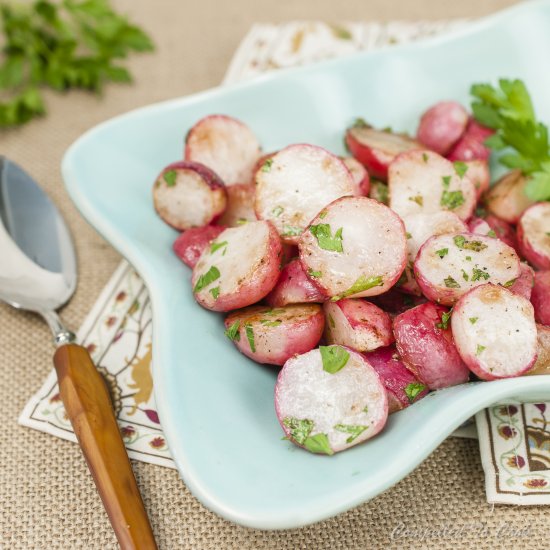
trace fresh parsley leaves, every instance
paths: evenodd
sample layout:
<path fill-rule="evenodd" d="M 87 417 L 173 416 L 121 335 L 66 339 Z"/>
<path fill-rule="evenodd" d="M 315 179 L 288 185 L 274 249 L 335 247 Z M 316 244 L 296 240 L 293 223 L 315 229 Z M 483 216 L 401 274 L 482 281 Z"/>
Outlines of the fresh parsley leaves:
<path fill-rule="evenodd" d="M 333 251 L 341 253 L 343 252 L 342 235 L 343 228 L 339 228 L 333 236 L 330 224 L 318 224 L 309 226 L 310 231 L 316 238 L 320 248 L 329 251 Z"/>
<path fill-rule="evenodd" d="M 319 346 L 324 370 L 330 374 L 334 374 L 343 368 L 348 362 L 350 355 L 343 347 L 335 345 L 333 346 Z"/>
<path fill-rule="evenodd" d="M 228 329 L 226 329 L 224 333 L 230 340 L 235 341 L 240 341 L 240 331 L 239 333 L 240 325 L 240 321 L 236 320 L 238 321 L 233 322 Z"/>
<path fill-rule="evenodd" d="M 349 289 L 338 295 L 331 298 L 331 301 L 337 301 L 347 297 L 369 289 L 378 286 L 383 286 L 384 282 L 382 276 L 372 276 L 367 278 L 362 274 Z"/>
<path fill-rule="evenodd" d="M 404 390 L 407 397 L 410 403 L 413 403 L 420 393 L 421 393 L 427 388 L 424 384 L 417 382 L 411 382 L 406 386 Z"/>
<path fill-rule="evenodd" d="M 216 280 L 220 277 L 220 272 L 218 268 L 212 265 L 209 270 L 204 274 L 199 277 L 193 291 L 195 293 L 199 292 Z"/>

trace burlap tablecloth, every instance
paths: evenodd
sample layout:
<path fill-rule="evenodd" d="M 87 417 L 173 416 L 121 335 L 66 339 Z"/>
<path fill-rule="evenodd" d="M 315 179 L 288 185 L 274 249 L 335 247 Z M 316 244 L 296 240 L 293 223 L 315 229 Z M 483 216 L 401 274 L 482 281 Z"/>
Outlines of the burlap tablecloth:
<path fill-rule="evenodd" d="M 87 225 L 70 202 L 62 185 L 59 166 L 64 151 L 83 131 L 112 116 L 135 107 L 214 86 L 219 82 L 239 41 L 253 22 L 298 19 L 354 20 L 425 19 L 479 16 L 513 3 L 509 0 L 414 0 L 348 0 L 339 3 L 328 0 L 281 1 L 275 2 L 248 0 L 201 0 L 193 4 L 175 0 L 120 0 L 115 3 L 151 32 L 157 46 L 156 53 L 132 58 L 130 65 L 136 77 L 134 86 L 110 86 L 102 99 L 83 93 L 47 96 L 49 115 L 21 129 L 0 133 L 0 152 L 25 166 L 59 205 L 74 234 L 79 253 L 80 279 L 76 295 L 63 312 L 64 320 L 77 328 L 120 260 L 118 254 Z M 452 438 L 445 442 L 420 468 L 385 494 L 339 517 L 307 528 L 280 532 L 261 532 L 233 525 L 209 512 L 191 496 L 174 470 L 134 462 L 134 468 L 161 549 L 246 548 L 472 548 L 549 548 L 550 513 L 547 507 L 492 507 L 486 503 L 477 441 Z M 116 542 L 77 445 L 18 426 L 16 420 L 28 397 L 38 388 L 51 367 L 52 350 L 46 326 L 38 318 L 0 305 L 0 421 L 0 549 L 86 548 L 103 550 L 116 548 Z"/>

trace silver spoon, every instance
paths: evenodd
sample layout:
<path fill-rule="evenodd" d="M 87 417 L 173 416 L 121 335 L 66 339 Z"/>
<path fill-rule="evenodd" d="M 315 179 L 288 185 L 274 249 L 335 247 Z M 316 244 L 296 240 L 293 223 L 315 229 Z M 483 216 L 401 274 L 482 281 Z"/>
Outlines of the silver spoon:
<path fill-rule="evenodd" d="M 124 549 L 157 549 L 149 522 L 119 430 L 106 386 L 85 348 L 75 343 L 75 335 L 62 324 L 56 310 L 68 301 L 76 288 L 77 278 L 76 256 L 70 233 L 56 207 L 29 175 L 13 162 L 0 156 L 0 299 L 17 308 L 35 312 L 43 317 L 52 331 L 57 348 L 54 361 L 59 383 L 60 395 L 120 545 Z"/>

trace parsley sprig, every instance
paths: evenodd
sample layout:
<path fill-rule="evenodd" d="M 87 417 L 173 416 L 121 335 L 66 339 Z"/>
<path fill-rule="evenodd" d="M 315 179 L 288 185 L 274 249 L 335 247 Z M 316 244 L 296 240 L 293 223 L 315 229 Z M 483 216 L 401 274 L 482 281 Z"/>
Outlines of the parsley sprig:
<path fill-rule="evenodd" d="M 10 2 L 0 2 L 0 23 L 2 30 L 2 56 L 0 62 L 0 89 L 2 96 L 0 103 L 0 128 L 20 125 L 46 112 L 40 89 L 45 86 L 61 91 L 77 87 L 99 93 L 106 82 L 131 82 L 131 74 L 117 62 L 133 51 L 141 52 L 153 50 L 153 44 L 145 33 L 111 8 L 108 0 L 37 0 L 30 4 L 14 4 Z"/>
<path fill-rule="evenodd" d="M 498 87 L 487 84 L 474 84 L 470 91 L 473 97 L 472 108 L 475 119 L 481 124 L 496 131 L 485 141 L 486 145 L 495 151 L 500 152 L 499 162 L 507 167 L 521 170 L 529 179 L 526 188 L 526 195 L 533 200 L 550 200 L 550 150 L 547 127 L 537 120 L 531 98 L 525 84 L 520 80 L 500 79 Z"/>

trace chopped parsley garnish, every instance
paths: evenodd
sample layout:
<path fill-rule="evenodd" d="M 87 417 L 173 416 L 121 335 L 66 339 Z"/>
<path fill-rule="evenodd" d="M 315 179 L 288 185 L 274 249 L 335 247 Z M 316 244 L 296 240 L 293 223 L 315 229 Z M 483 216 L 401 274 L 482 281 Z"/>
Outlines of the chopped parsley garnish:
<path fill-rule="evenodd" d="M 471 256 L 467 256 L 466 255 L 465 260 L 470 261 L 472 261 L 472 257 Z"/>
<path fill-rule="evenodd" d="M 310 277 L 317 278 L 322 277 L 322 272 L 320 271 L 316 271 L 309 268 L 307 273 Z"/>
<path fill-rule="evenodd" d="M 210 249 L 210 253 L 212 254 L 221 248 L 227 246 L 228 242 L 226 241 L 224 241 L 219 243 L 215 242 L 212 242 Z"/>
<path fill-rule="evenodd" d="M 452 308 L 451 310 L 447 312 L 443 312 L 441 318 L 441 322 L 436 323 L 434 327 L 439 328 L 445 330 L 448 328 L 448 324 L 452 314 Z"/>
<path fill-rule="evenodd" d="M 506 282 L 505 282 L 503 286 L 507 288 L 511 287 L 516 281 L 516 278 L 510 280 Z"/>
<path fill-rule="evenodd" d="M 466 174 L 468 170 L 468 166 L 465 162 L 459 161 L 455 161 L 453 164 L 456 174 L 462 179 L 465 174 Z"/>
<path fill-rule="evenodd" d="M 490 274 L 482 270 L 475 268 L 474 267 L 472 277 L 472 281 L 478 281 L 482 279 L 487 280 L 490 278 Z"/>
<path fill-rule="evenodd" d="M 449 249 L 447 248 L 442 248 L 444 249 L 437 250 L 435 253 L 441 258 L 442 258 L 448 254 Z"/>
<path fill-rule="evenodd" d="M 492 228 L 487 234 L 487 236 L 494 238 L 496 238 L 496 234 L 494 230 Z"/>
<path fill-rule="evenodd" d="M 330 325 L 333 328 L 335 328 L 335 322 L 332 316 L 332 315 L 329 314 L 328 316 Z"/>
<path fill-rule="evenodd" d="M 266 159 L 262 167 L 262 172 L 269 172 L 271 169 L 273 163 L 273 159 L 271 158 L 267 158 L 269 159 Z"/>
<path fill-rule="evenodd" d="M 163 177 L 165 181 L 167 186 L 170 187 L 174 186 L 176 183 L 177 176 L 177 172 L 174 170 L 169 170 L 163 174 Z"/>
<path fill-rule="evenodd" d="M 231 326 L 227 329 L 226 329 L 224 333 L 230 340 L 235 341 L 240 341 L 240 331 L 239 333 L 240 325 L 240 320 L 239 322 L 238 320 L 231 324 Z"/>
<path fill-rule="evenodd" d="M 355 128 L 367 128 L 371 127 L 363 118 L 359 117 L 357 117 L 354 121 L 352 127 Z"/>
<path fill-rule="evenodd" d="M 333 237 L 331 228 L 329 224 L 318 224 L 310 226 L 310 231 L 316 238 L 320 248 L 329 251 L 333 251 L 341 253 L 343 252 L 342 239 L 342 234 L 343 228 L 338 228 Z"/>
<path fill-rule="evenodd" d="M 423 199 L 422 195 L 417 195 L 413 197 L 409 197 L 409 200 L 416 203 L 420 206 L 423 206 Z"/>
<path fill-rule="evenodd" d="M 424 384 L 417 382 L 412 382 L 407 385 L 404 390 L 407 397 L 412 404 L 421 392 L 422 393 L 426 388 Z"/>
<path fill-rule="evenodd" d="M 348 362 L 350 355 L 343 347 L 335 345 L 333 346 L 319 346 L 324 370 L 330 374 L 334 374 L 343 368 Z"/>
<path fill-rule="evenodd" d="M 286 225 L 283 226 L 283 231 L 282 236 L 300 236 L 302 233 L 302 229 L 298 227 Z"/>
<path fill-rule="evenodd" d="M 460 288 L 460 284 L 453 278 L 450 276 L 448 276 L 448 277 L 444 279 L 444 283 L 447 288 Z"/>
<path fill-rule="evenodd" d="M 247 323 L 246 325 L 245 323 L 245 329 L 246 335 L 250 348 L 253 353 L 256 352 L 256 351 L 253 328 L 251 324 Z"/>
<path fill-rule="evenodd" d="M 238 224 L 236 225 L 242 225 L 247 224 L 249 220 L 248 220 L 245 218 L 239 218 L 236 223 Z"/>
<path fill-rule="evenodd" d="M 412 237 L 411 233 L 407 232 L 404 234 L 406 235 L 406 239 L 411 239 Z"/>
<path fill-rule="evenodd" d="M 384 282 L 382 276 L 372 276 L 368 278 L 363 275 L 361 275 L 349 289 L 338 295 L 331 298 L 331 301 L 337 301 L 347 297 L 370 289 L 377 286 L 383 286 Z"/>
<path fill-rule="evenodd" d="M 346 443 L 352 443 L 360 434 L 366 430 L 368 426 L 360 425 L 352 425 L 336 424 L 334 427 L 335 430 L 351 435 L 346 439 Z"/>
<path fill-rule="evenodd" d="M 429 162 L 428 161 L 428 157 L 429 158 L 427 154 L 426 153 L 422 153 L 422 158 L 425 163 Z"/>
<path fill-rule="evenodd" d="M 324 219 L 328 213 L 326 210 L 324 210 L 319 214 L 319 218 L 321 219 Z"/>
<path fill-rule="evenodd" d="M 362 413 L 363 411 L 366 414 L 368 414 L 368 405 L 366 405 L 363 409 Z"/>
<path fill-rule="evenodd" d="M 314 421 L 307 419 L 299 419 L 292 417 L 287 417 L 283 419 L 283 425 L 289 429 L 290 435 L 298 444 L 303 445 L 313 429 L 314 425 Z"/>
<path fill-rule="evenodd" d="M 486 347 L 480 344 L 478 344 L 476 350 L 476 356 L 477 356 L 486 349 Z"/>
<path fill-rule="evenodd" d="M 304 442 L 304 447 L 310 452 L 318 454 L 322 454 L 333 455 L 334 452 L 330 446 L 327 435 L 323 433 L 320 433 L 313 436 L 307 438 Z"/>
<path fill-rule="evenodd" d="M 263 325 L 269 327 L 274 327 L 278 326 L 282 324 L 282 322 L 281 320 L 277 320 L 273 321 L 265 319 L 263 319 L 259 322 Z"/>
<path fill-rule="evenodd" d="M 213 288 L 209 290 L 209 291 L 215 300 L 216 299 L 219 297 L 220 290 L 220 286 Z"/>
<path fill-rule="evenodd" d="M 456 235 L 453 239 L 454 243 L 459 249 L 463 249 L 472 250 L 478 252 L 487 248 L 486 244 L 480 241 L 468 241 L 464 236 L 460 235 Z"/>
<path fill-rule="evenodd" d="M 278 217 L 283 213 L 284 209 L 284 208 L 279 205 L 280 206 L 276 206 L 272 211 L 272 215 L 276 217 Z"/>
<path fill-rule="evenodd" d="M 380 202 L 384 204 L 388 204 L 389 198 L 389 190 L 387 185 L 382 182 L 376 181 L 373 184 L 376 190 L 373 197 Z"/>
<path fill-rule="evenodd" d="M 465 281 L 469 281 L 469 277 L 465 270 L 463 269 L 461 269 L 463 278 Z"/>
<path fill-rule="evenodd" d="M 464 204 L 465 200 L 463 193 L 460 190 L 456 191 L 452 191 L 444 190 L 441 196 L 440 205 L 452 210 Z"/>
<path fill-rule="evenodd" d="M 211 266 L 209 270 L 204 274 L 199 277 L 193 291 L 195 293 L 199 292 L 206 287 L 216 280 L 220 277 L 220 272 L 217 267 Z"/>
<path fill-rule="evenodd" d="M 470 317 L 469 320 L 472 325 L 476 323 L 478 319 L 478 317 Z"/>
<path fill-rule="evenodd" d="M 449 176 L 442 176 L 442 182 L 444 189 L 448 189 L 450 184 L 451 178 L 451 176 L 447 175 Z"/>

